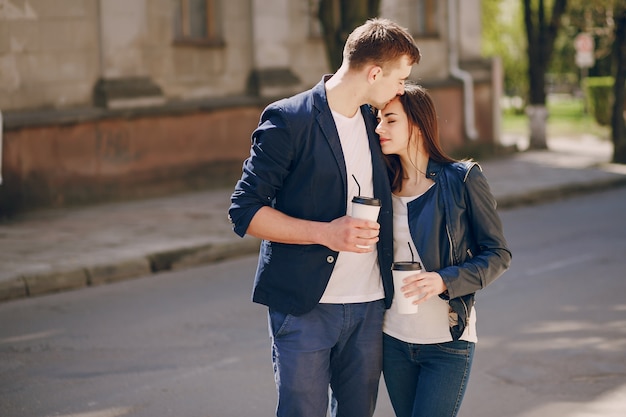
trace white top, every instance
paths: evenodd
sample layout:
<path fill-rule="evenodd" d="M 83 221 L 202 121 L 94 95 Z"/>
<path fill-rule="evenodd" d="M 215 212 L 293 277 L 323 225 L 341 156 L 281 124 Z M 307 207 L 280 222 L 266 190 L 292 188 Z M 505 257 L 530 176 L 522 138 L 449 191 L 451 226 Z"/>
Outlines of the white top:
<path fill-rule="evenodd" d="M 410 343 L 419 344 L 431 344 L 452 341 L 449 326 L 449 313 L 455 314 L 450 310 L 448 302 L 436 295 L 420 305 L 416 314 L 399 314 L 394 302 L 385 315 L 383 331 L 394 338 Z M 411 260 L 411 253 L 407 242 L 410 242 L 416 261 L 421 261 L 411 239 L 408 223 L 408 211 L 407 204 L 421 196 L 402 197 L 393 195 L 393 223 L 394 245 L 394 261 L 404 261 Z M 461 340 L 477 342 L 476 327 L 476 313 L 472 306 L 469 324 L 462 335 Z M 396 288 L 394 299 L 400 295 Z"/>
<path fill-rule="evenodd" d="M 328 303 L 337 304 L 366 302 L 378 300 L 384 298 L 384 293 L 378 261 L 376 248 L 371 252 L 363 254 L 351 252 L 340 252 L 326 289 L 319 303 Z M 349 118 L 338 113 L 332 112 L 339 135 L 346 166 L 348 190 L 347 197 L 347 214 L 351 213 L 352 207 L 351 199 L 359 194 L 358 186 L 352 175 L 357 178 L 363 196 L 373 196 L 373 179 L 371 155 L 365 124 L 360 109 L 354 116 Z"/>

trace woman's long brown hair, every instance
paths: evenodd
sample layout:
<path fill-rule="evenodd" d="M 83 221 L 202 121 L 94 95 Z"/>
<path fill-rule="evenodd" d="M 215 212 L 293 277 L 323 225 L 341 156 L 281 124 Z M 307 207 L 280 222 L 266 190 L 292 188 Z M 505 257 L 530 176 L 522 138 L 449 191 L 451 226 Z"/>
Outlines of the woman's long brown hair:
<path fill-rule="evenodd" d="M 427 91 L 420 85 L 414 83 L 406 82 L 404 90 L 404 94 L 399 96 L 399 100 L 407 116 L 409 127 L 409 141 L 415 140 L 416 136 L 412 135 L 416 127 L 421 131 L 425 149 L 428 154 L 429 158 L 439 163 L 451 163 L 457 161 L 445 153 L 440 144 L 437 115 L 433 101 Z M 392 191 L 400 191 L 402 187 L 402 182 L 404 175 L 404 171 L 399 156 L 395 155 L 384 155 L 391 184 Z"/>

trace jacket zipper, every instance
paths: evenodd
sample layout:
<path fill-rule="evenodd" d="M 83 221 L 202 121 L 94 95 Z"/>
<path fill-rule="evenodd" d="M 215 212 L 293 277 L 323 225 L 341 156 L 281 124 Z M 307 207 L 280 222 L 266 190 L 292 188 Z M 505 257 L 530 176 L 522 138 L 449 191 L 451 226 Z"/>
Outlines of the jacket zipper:
<path fill-rule="evenodd" d="M 453 256 L 453 246 L 451 236 L 448 225 L 446 223 L 446 231 L 450 247 L 450 265 L 455 265 L 455 264 Z"/>
<path fill-rule="evenodd" d="M 468 310 L 467 304 L 465 302 L 461 297 L 460 300 L 462 302 L 465 312 L 465 316 L 466 318 L 465 323 L 465 327 L 468 331 L 468 335 L 469 337 L 471 333 L 471 329 L 469 327 L 470 314 Z M 451 265 L 454 265 L 453 250 L 453 246 L 450 231 L 448 226 L 446 223 L 446 231 L 450 247 L 450 261 Z M 472 256 L 470 249 L 468 249 L 468 254 L 469 254 L 471 258 Z"/>

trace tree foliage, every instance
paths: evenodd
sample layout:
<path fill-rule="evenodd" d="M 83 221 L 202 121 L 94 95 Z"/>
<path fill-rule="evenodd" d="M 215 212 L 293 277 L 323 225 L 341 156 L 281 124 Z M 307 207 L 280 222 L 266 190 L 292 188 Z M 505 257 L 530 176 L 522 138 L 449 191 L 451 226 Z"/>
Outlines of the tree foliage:
<path fill-rule="evenodd" d="M 526 97 L 528 83 L 527 71 L 526 44 L 520 4 L 517 0 L 482 0 L 481 4 L 482 36 L 482 53 L 486 56 L 499 56 L 502 62 L 504 73 L 504 90 L 506 95 Z"/>
<path fill-rule="evenodd" d="M 320 0 L 318 12 L 318 17 L 321 24 L 322 33 L 329 62 L 332 70 L 335 71 L 341 65 L 343 48 L 348 36 L 355 28 L 364 23 L 367 19 L 378 16 L 380 7 L 380 0 Z"/>
<path fill-rule="evenodd" d="M 580 71 L 575 62 L 574 39 L 579 32 L 591 33 L 595 41 L 595 64 L 588 72 L 590 76 L 607 76 L 612 74 L 611 69 L 612 56 L 611 49 L 613 42 L 613 6 L 619 0 L 568 0 L 566 12 L 562 14 L 561 25 L 554 42 L 554 48 L 546 72 L 548 90 L 552 87 L 565 88 L 567 92 L 573 92 L 579 84 Z M 528 63 L 527 40 L 522 11 L 523 3 L 517 0 L 481 0 L 482 20 L 483 55 L 501 57 L 504 69 L 504 85 L 506 94 L 526 97 L 528 93 Z"/>
<path fill-rule="evenodd" d="M 563 27 L 556 39 L 552 60 L 548 72 L 577 79 L 580 71 L 575 62 L 575 54 L 574 39 L 579 33 L 584 32 L 589 34 L 594 38 L 595 48 L 594 52 L 595 64 L 588 71 L 588 75 L 597 77 L 611 75 L 611 48 L 613 41 L 613 6 L 616 0 L 595 0 L 591 3 L 587 0 L 568 0 L 567 11 L 563 18 Z"/>

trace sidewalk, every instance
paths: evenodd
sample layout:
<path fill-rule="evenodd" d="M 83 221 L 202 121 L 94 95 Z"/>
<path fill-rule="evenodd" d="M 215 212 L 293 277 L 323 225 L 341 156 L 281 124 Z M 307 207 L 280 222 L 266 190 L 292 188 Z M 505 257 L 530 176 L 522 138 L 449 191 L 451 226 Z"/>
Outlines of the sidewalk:
<path fill-rule="evenodd" d="M 134 278 L 164 271 L 200 265 L 222 259 L 256 253 L 259 240 L 249 237 L 241 239 L 232 232 L 227 217 L 231 189 L 219 189 L 146 200 L 98 205 L 91 207 L 48 210 L 25 214 L 8 222 L 0 223 L 0 301 L 39 295 Z M 576 139 L 549 139 L 549 151 L 522 152 L 492 160 L 479 161 L 501 209 L 544 201 L 580 193 L 626 185 L 626 166 L 609 164 L 612 150 L 610 144 L 591 137 Z"/>

